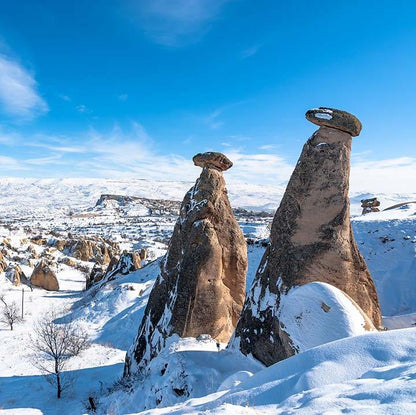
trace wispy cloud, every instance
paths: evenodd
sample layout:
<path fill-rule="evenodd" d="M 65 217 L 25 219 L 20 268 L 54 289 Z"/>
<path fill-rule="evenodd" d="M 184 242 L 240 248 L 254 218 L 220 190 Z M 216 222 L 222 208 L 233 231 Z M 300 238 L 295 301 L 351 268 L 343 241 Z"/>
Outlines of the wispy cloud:
<path fill-rule="evenodd" d="M 1 156 L 0 154 L 0 164 L 2 167 L 2 169 L 10 169 L 15 170 L 20 168 L 21 166 L 18 160 L 14 158 L 6 156 Z"/>
<path fill-rule="evenodd" d="M 261 150 L 270 150 L 277 147 L 275 146 L 277 145 L 272 145 L 268 144 L 270 145 L 263 145 L 258 148 Z"/>
<path fill-rule="evenodd" d="M 3 112 L 11 116 L 20 119 L 30 120 L 47 112 L 49 108 L 47 104 L 37 91 L 37 83 L 32 74 L 16 61 L 0 53 L 0 101 Z"/>
<path fill-rule="evenodd" d="M 62 94 L 57 95 L 63 100 L 67 102 L 70 102 L 71 100 L 71 98 L 69 96 Z"/>
<path fill-rule="evenodd" d="M 222 108 L 218 108 L 207 116 L 204 120 L 205 124 L 206 124 L 212 129 L 218 129 L 225 124 L 224 123 L 224 122 L 218 119 L 218 118 L 222 113 L 224 109 Z"/>
<path fill-rule="evenodd" d="M 261 45 L 255 45 L 246 49 L 241 52 L 241 57 L 242 59 L 246 59 L 254 55 L 258 52 L 261 47 Z"/>
<path fill-rule="evenodd" d="M 121 93 L 118 97 L 119 100 L 124 102 L 125 101 L 128 99 L 128 94 L 124 93 L 122 95 Z"/>
<path fill-rule="evenodd" d="M 141 24 L 147 36 L 157 43 L 168 46 L 176 47 L 196 42 L 210 29 L 210 23 L 218 17 L 224 4 L 231 0 L 144 0 L 136 3 L 138 13 Z"/>
<path fill-rule="evenodd" d="M 81 113 L 91 113 L 92 111 L 83 104 L 81 104 L 76 106 L 76 110 Z"/>
<path fill-rule="evenodd" d="M 57 162 L 62 159 L 62 155 L 58 154 L 57 154 L 45 157 L 33 158 L 24 160 L 25 163 L 32 165 L 40 166 L 62 164 Z"/>
<path fill-rule="evenodd" d="M 191 158 L 176 154 L 167 154 L 163 151 L 140 123 L 134 122 L 121 126 L 117 124 L 109 130 L 88 130 L 69 137 L 38 134 L 32 136 L 22 135 L 12 131 L 0 131 L 0 141 L 7 142 L 3 147 L 7 154 L 0 156 L 1 175 L 12 175 L 24 171 L 26 175 L 73 176 L 74 174 L 86 177 L 131 177 L 173 181 L 193 181 L 199 174 L 201 170 L 193 165 Z M 379 160 L 371 160 L 371 153 L 353 153 L 352 161 L 350 188 L 352 192 L 376 193 L 416 193 L 416 182 L 413 175 L 416 170 L 416 158 L 403 157 Z M 226 173 L 227 180 L 270 185 L 281 185 L 289 179 L 294 167 L 294 161 L 290 161 L 268 146 L 262 150 L 237 142 L 238 136 L 233 140 L 227 138 L 224 142 L 224 152 L 235 165 Z M 25 155 L 14 150 L 18 148 L 24 150 Z"/>

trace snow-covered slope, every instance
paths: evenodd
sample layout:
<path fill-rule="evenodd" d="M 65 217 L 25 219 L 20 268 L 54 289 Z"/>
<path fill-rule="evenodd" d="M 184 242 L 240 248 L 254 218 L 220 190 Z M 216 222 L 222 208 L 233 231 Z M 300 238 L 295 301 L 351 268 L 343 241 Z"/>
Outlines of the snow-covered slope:
<path fill-rule="evenodd" d="M 322 414 L 411 414 L 416 413 L 416 401 L 415 397 L 416 379 L 416 328 L 397 331 L 368 334 L 340 340 L 301 353 L 260 371 L 244 380 L 235 387 L 212 394 L 201 399 L 193 399 L 182 404 L 163 409 L 156 409 L 142 412 L 147 415 L 166 414 L 283 414 L 297 414 L 301 415 Z"/>
<path fill-rule="evenodd" d="M 289 335 L 295 349 L 301 352 L 322 344 L 343 338 L 365 333 L 366 322 L 361 311 L 342 291 L 328 284 L 319 282 L 312 282 L 299 287 L 292 288 L 286 295 L 282 295 L 280 299 L 280 307 L 279 320 L 284 326 L 284 331 Z"/>
<path fill-rule="evenodd" d="M 151 376 L 145 381 L 137 379 L 139 387 L 118 382 L 122 373 L 125 353 L 136 335 L 152 285 L 159 271 L 158 259 L 140 270 L 83 293 L 85 274 L 63 264 L 58 267 L 58 277 L 62 290 L 55 293 L 35 288 L 33 292 L 25 291 L 25 322 L 17 325 L 12 332 L 5 327 L 0 327 L 0 410 L 6 414 L 88 414 L 87 403 L 89 395 L 95 398 L 101 414 L 134 414 L 143 411 L 152 415 L 164 413 L 263 414 L 334 414 L 415 413 L 416 367 L 416 328 L 355 336 L 360 333 L 360 318 L 351 318 L 348 302 L 338 309 L 333 309 L 345 324 L 340 335 L 338 326 L 322 334 L 322 341 L 331 343 L 316 347 L 305 338 L 305 330 L 314 330 L 306 313 L 318 307 L 324 319 L 331 316 L 320 307 L 323 294 L 327 305 L 338 296 L 332 291 L 302 287 L 292 291 L 296 307 L 288 316 L 291 320 L 303 312 L 302 324 L 296 338 L 302 353 L 266 369 L 249 357 L 244 357 L 234 350 L 218 350 L 216 343 L 207 338 L 175 340 L 152 364 Z M 411 327 L 416 321 L 416 260 L 416 204 L 397 209 L 353 218 L 353 226 L 358 245 L 368 264 L 378 289 L 386 328 Z M 23 225 L 36 227 L 42 217 L 56 228 L 64 225 L 69 208 L 83 212 L 93 206 L 102 193 L 181 199 L 192 183 L 151 182 L 137 181 L 46 180 L 0 179 L 3 194 L 0 212 L 3 218 L 14 217 L 13 228 L 0 228 L 0 237 L 10 237 L 12 246 L 18 251 L 27 235 L 21 229 Z M 63 312 L 62 322 L 72 318 L 88 331 L 92 345 L 79 356 L 68 360 L 67 372 L 75 378 L 74 388 L 65 392 L 61 401 L 55 398 L 53 389 L 45 382 L 38 369 L 31 364 L 33 357 L 29 345 L 34 321 L 50 308 Z M 136 237 L 142 247 L 155 240 L 169 238 L 172 226 L 172 219 L 163 223 L 163 217 L 152 217 L 148 210 L 138 209 L 122 223 L 115 219 L 116 205 L 96 220 L 102 225 L 93 229 L 101 231 L 111 230 L 110 234 L 99 234 L 117 239 L 121 234 L 130 232 L 127 239 L 133 241 Z M 281 194 L 279 188 L 241 187 L 235 191 L 235 206 L 248 206 L 245 201 L 250 200 L 251 206 L 277 205 Z M 248 245 L 249 263 L 247 286 L 251 284 L 264 249 L 261 241 Z M 248 218 L 241 225 L 245 233 L 254 238 L 266 236 L 269 217 L 260 223 Z M 20 304 L 22 287 L 14 287 L 4 274 L 0 272 L 0 292 Z M 412 195 L 377 196 L 382 200 L 382 207 L 407 199 L 412 199 Z M 154 257 L 162 255 L 167 248 L 163 242 L 152 242 L 151 251 Z M 140 216 L 141 222 L 128 223 L 136 213 L 151 216 Z M 78 224 L 81 229 L 95 218 L 86 217 Z M 359 212 L 359 200 L 367 195 L 358 195 L 352 206 Z M 343 340 L 332 341 L 345 335 L 355 335 Z M 66 231 L 76 222 L 68 222 Z M 322 321 L 324 327 L 334 321 Z M 311 296 L 317 300 L 310 303 Z"/>
<path fill-rule="evenodd" d="M 416 322 L 416 205 L 412 204 L 393 210 L 369 214 L 354 218 L 352 223 L 358 246 L 365 259 L 370 270 L 376 286 L 383 315 L 388 316 L 408 315 L 406 319 L 406 326 Z M 404 327 L 403 322 L 400 324 L 397 319 L 385 319 L 384 324 L 388 327 Z"/>

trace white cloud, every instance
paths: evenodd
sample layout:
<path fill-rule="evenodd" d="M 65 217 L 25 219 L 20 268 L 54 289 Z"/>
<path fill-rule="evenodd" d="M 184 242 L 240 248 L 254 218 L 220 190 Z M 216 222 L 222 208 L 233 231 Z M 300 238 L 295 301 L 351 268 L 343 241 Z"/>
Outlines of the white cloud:
<path fill-rule="evenodd" d="M 370 160 L 365 161 L 361 155 L 361 161 L 353 163 L 351 170 L 350 187 L 352 192 L 389 193 L 416 193 L 416 180 L 414 179 L 416 170 L 416 158 L 404 157 L 374 161 Z"/>
<path fill-rule="evenodd" d="M 128 98 L 128 94 L 123 93 L 125 94 L 120 94 L 118 97 L 119 100 L 122 101 L 126 101 Z"/>
<path fill-rule="evenodd" d="M 127 127 L 122 128 L 117 124 L 109 131 L 90 130 L 73 137 L 50 136 L 38 134 L 31 136 L 25 136 L 12 132 L 0 132 L 0 142 L 9 144 L 2 148 L 42 148 L 38 153 L 31 151 L 31 157 L 11 157 L 6 154 L 0 156 L 0 164 L 2 168 L 2 174 L 11 174 L 7 172 L 29 171 L 29 175 L 38 175 L 42 164 L 49 167 L 40 174 L 71 176 L 74 171 L 85 177 L 131 177 L 175 181 L 192 181 L 200 174 L 200 168 L 194 167 L 191 158 L 175 154 L 164 154 L 140 123 L 133 122 Z M 378 160 L 370 160 L 371 153 L 353 153 L 352 161 L 350 188 L 352 193 L 416 193 L 416 182 L 413 175 L 416 170 L 416 158 L 406 157 Z M 226 179 L 243 182 L 279 186 L 286 182 L 292 173 L 294 165 L 276 152 L 254 150 L 250 147 L 240 148 L 226 146 L 223 151 L 235 165 L 226 173 Z M 203 147 L 199 151 L 207 151 Z"/>
<path fill-rule="evenodd" d="M 48 106 L 41 96 L 37 93 L 37 83 L 32 74 L 23 67 L 17 62 L 0 53 L 0 100 L 3 111 L 9 115 L 21 119 L 32 119 L 48 111 Z"/>
<path fill-rule="evenodd" d="M 252 183 L 263 183 L 280 185 L 282 183 L 288 180 L 293 170 L 293 166 L 290 164 L 282 157 L 277 154 L 266 154 L 262 153 L 256 154 L 250 154 L 244 153 L 240 150 L 231 150 L 224 153 L 226 154 L 234 164 L 229 173 L 229 177 L 240 181 L 244 181 Z"/>
<path fill-rule="evenodd" d="M 147 36 L 157 43 L 168 46 L 181 46 L 198 41 L 201 37 L 209 28 L 209 23 L 213 21 L 219 14 L 223 5 L 231 0 L 145 0 L 137 3 L 138 11 L 141 23 Z"/>

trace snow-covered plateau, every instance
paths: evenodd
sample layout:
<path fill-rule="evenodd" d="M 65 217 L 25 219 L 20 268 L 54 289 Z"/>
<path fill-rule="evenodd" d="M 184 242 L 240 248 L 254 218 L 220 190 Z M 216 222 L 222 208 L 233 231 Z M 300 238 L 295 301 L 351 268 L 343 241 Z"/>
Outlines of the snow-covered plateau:
<path fill-rule="evenodd" d="M 11 331 L 6 325 L 0 326 L 0 414 L 77 414 L 92 413 L 90 397 L 97 407 L 96 414 L 372 414 L 416 414 L 416 204 L 408 204 L 389 210 L 361 215 L 360 200 L 377 196 L 382 209 L 416 199 L 415 194 L 351 194 L 352 224 L 357 244 L 369 267 L 378 292 L 385 331 L 364 333 L 359 315 L 342 292 L 324 284 L 314 283 L 292 289 L 284 300 L 292 305 L 286 308 L 285 324 L 297 324 L 296 316 L 306 316 L 299 324 L 295 339 L 300 353 L 267 368 L 253 358 L 204 336 L 197 339 L 172 337 L 166 348 L 150 362 L 148 370 L 142 378 L 127 382 L 122 380 L 125 355 L 135 337 L 177 217 L 178 203 L 192 184 L 187 182 L 161 182 L 142 180 L 55 179 L 1 179 L 0 245 L 7 267 L 18 265 L 26 276 L 30 276 L 38 258 L 48 258 L 56 264 L 55 270 L 60 286 L 59 292 L 23 285 L 15 286 L 9 272 L 0 272 L 0 293 L 8 304 L 16 302 L 20 313 L 23 293 L 23 321 L 16 323 Z M 39 367 L 32 345 L 36 322 L 51 309 L 59 315 L 58 322 L 75 321 L 88 335 L 91 344 L 78 355 L 67 359 L 63 374 L 73 380 L 59 400 Z M 266 245 L 270 224 L 284 191 L 284 186 L 262 186 L 230 182 L 228 187 L 231 203 L 248 243 L 247 290 L 251 285 Z M 78 257 L 68 248 L 57 249 L 56 241 L 69 238 L 68 233 L 75 239 L 82 237 L 117 242 L 120 251 L 146 249 L 147 255 L 142 268 L 85 290 L 86 278 L 95 264 Z M 334 314 L 321 313 L 325 331 L 314 326 L 324 298 Z"/>

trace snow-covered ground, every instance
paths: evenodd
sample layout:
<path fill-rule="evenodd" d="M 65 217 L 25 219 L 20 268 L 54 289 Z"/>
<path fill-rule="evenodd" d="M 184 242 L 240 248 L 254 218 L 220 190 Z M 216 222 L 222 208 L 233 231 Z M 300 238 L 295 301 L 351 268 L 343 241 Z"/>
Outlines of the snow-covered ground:
<path fill-rule="evenodd" d="M 123 369 L 124 357 L 137 332 L 151 288 L 159 270 L 159 261 L 155 260 L 142 269 L 85 292 L 85 274 L 78 269 L 59 263 L 57 274 L 61 289 L 57 292 L 47 292 L 39 288 L 25 289 L 25 320 L 11 331 L 5 326 L 0 326 L 0 414 L 72 414 L 91 413 L 87 405 L 90 395 L 99 406 L 98 414 L 134 414 L 143 412 L 150 415 L 169 413 L 256 414 L 409 414 L 416 413 L 416 308 L 416 205 L 408 205 L 398 209 L 354 217 L 353 226 L 358 245 L 367 262 L 376 284 L 387 331 L 359 335 L 361 330 L 348 315 L 348 304 L 339 310 L 339 318 L 351 322 L 347 333 L 326 333 L 328 343 L 317 347 L 298 336 L 301 353 L 266 369 L 256 361 L 222 345 L 220 352 L 212 339 L 173 339 L 169 347 L 151 363 L 151 372 L 146 379 L 138 380 L 134 390 L 119 382 Z M 89 212 L 102 193 L 108 193 L 155 198 L 180 200 L 192 183 L 74 179 L 62 180 L 0 179 L 2 198 L 0 212 L 3 219 L 11 220 L 8 228 L 0 227 L 0 242 L 4 236 L 11 238 L 11 245 L 17 250 L 27 245 L 25 227 L 31 226 L 44 233 L 61 227 L 67 221 L 66 231 L 78 226 L 80 230 L 89 221 L 100 222 L 92 229 L 97 233 L 112 225 L 111 236 L 131 242 L 125 248 L 148 246 L 153 258 L 160 257 L 166 250 L 165 240 L 172 230 L 174 218 L 155 217 L 141 207 L 134 206 L 123 223 L 117 207 L 103 210 L 93 217 L 79 219 L 67 216 L 69 210 L 78 213 Z M 88 332 L 92 345 L 79 356 L 69 359 L 66 369 L 75 379 L 72 389 L 65 391 L 61 400 L 56 399 L 53 388 L 47 383 L 35 365 L 30 343 L 34 322 L 51 308 L 64 316 L 60 321 L 74 320 Z M 230 195 L 234 207 L 274 209 L 284 191 L 278 187 L 234 187 L 230 184 Z M 270 217 L 261 220 L 253 217 L 239 221 L 244 232 L 256 242 L 248 246 L 249 262 L 247 286 L 250 286 L 264 250 L 260 238 L 266 237 Z M 302 287 L 291 293 L 307 314 L 316 304 L 302 300 L 323 290 L 329 304 L 339 293 L 320 285 L 314 288 Z M 8 301 L 21 302 L 22 287 L 14 287 L 4 273 L 0 273 L 0 291 Z M 412 200 L 414 195 L 377 195 L 382 202 L 382 208 L 407 200 Z M 351 199 L 355 214 L 359 214 L 359 199 L 372 195 L 357 195 Z M 132 228 L 125 239 L 121 238 L 127 227 L 141 227 L 140 232 Z M 141 215 L 141 221 L 132 225 L 128 223 L 134 215 Z M 28 276 L 33 268 L 25 264 L 23 269 Z M 140 238 L 140 243 L 134 244 L 135 237 Z M 347 335 L 351 337 L 333 341 Z"/>

